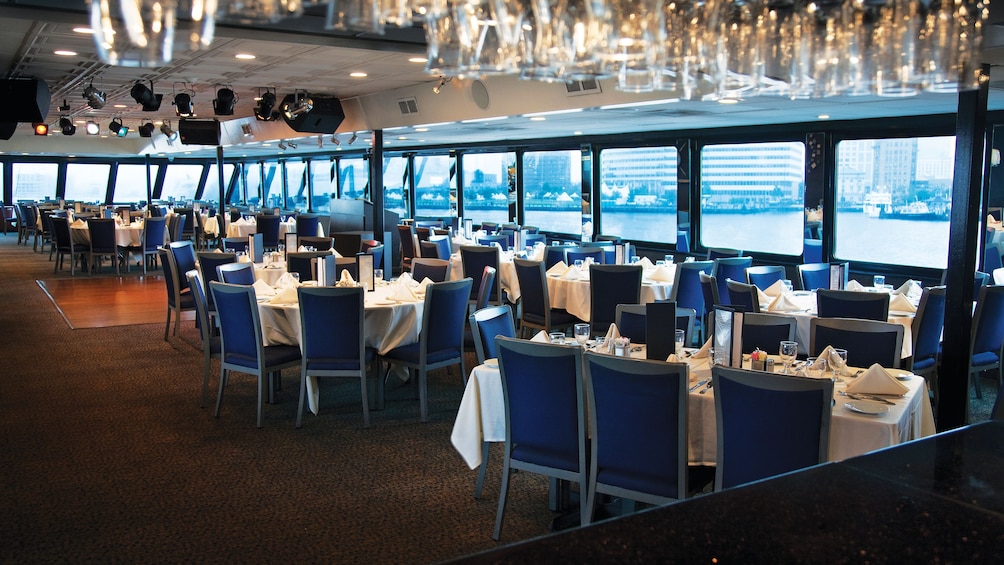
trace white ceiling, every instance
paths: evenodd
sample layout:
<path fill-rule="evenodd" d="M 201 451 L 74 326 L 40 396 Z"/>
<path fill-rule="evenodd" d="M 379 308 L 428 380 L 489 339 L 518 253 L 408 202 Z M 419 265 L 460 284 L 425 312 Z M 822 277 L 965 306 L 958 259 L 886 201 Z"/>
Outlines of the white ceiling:
<path fill-rule="evenodd" d="M 177 120 L 171 100 L 175 91 L 193 91 L 198 117 L 213 118 L 212 100 L 221 84 L 233 88 L 239 97 L 234 116 L 222 117 L 225 151 L 234 155 L 276 155 L 276 140 L 299 138 L 297 152 L 335 149 L 330 135 L 320 136 L 294 132 L 282 122 L 256 122 L 253 117 L 254 98 L 263 86 L 277 89 L 278 98 L 298 90 L 340 98 L 347 115 L 337 134 L 343 150 L 352 132 L 360 132 L 355 147 L 364 146 L 374 129 L 383 129 L 386 148 L 489 142 L 615 133 L 761 125 L 815 121 L 823 113 L 833 120 L 953 113 L 959 100 L 955 94 L 922 94 L 911 98 L 849 97 L 802 100 L 772 97 L 749 98 L 734 106 L 702 101 L 681 101 L 659 105 L 600 110 L 602 106 L 657 99 L 666 94 L 621 94 L 610 81 L 601 81 L 601 92 L 570 97 L 563 85 L 524 81 L 511 77 L 482 78 L 489 103 L 477 105 L 471 92 L 473 80 L 453 79 L 438 96 L 431 91 L 439 78 L 425 73 L 423 64 L 408 62 L 408 58 L 425 53 L 422 29 L 399 30 L 382 37 L 324 32 L 320 14 L 310 14 L 264 30 L 219 26 L 212 47 L 204 52 L 176 51 L 172 64 L 156 69 L 113 67 L 99 62 L 91 36 L 74 32 L 71 28 L 88 24 L 83 1 L 9 0 L 0 3 L 0 61 L 9 76 L 33 76 L 46 80 L 53 98 L 47 121 L 54 125 L 62 114 L 77 120 L 94 119 L 105 129 L 112 117 L 121 117 L 133 131 L 145 120 Z M 189 151 L 196 155 L 215 154 L 215 147 L 169 145 L 160 133 L 146 140 L 131 132 L 126 139 L 84 135 L 81 127 L 75 136 L 34 137 L 29 124 L 22 124 L 10 141 L 0 141 L 0 151 L 45 154 L 110 155 Z M 154 91 L 166 95 L 159 112 L 143 112 L 128 94 L 136 80 L 154 81 Z M 984 61 L 1004 61 L 1004 34 L 999 26 L 986 26 Z M 88 108 L 81 92 L 92 81 L 109 99 L 102 110 Z M 1004 109 L 1004 78 L 992 69 L 990 109 Z M 420 112 L 406 116 L 399 113 L 397 101 L 414 97 Z M 526 114 L 570 108 L 580 112 L 545 115 L 545 121 L 532 121 Z M 236 53 L 253 53 L 257 58 L 250 62 L 235 59 Z M 54 55 L 56 48 L 78 52 L 73 58 Z M 241 124 L 252 125 L 253 138 L 242 135 Z M 350 78 L 353 71 L 367 72 L 367 78 Z M 58 111 L 65 98 L 70 111 Z"/>

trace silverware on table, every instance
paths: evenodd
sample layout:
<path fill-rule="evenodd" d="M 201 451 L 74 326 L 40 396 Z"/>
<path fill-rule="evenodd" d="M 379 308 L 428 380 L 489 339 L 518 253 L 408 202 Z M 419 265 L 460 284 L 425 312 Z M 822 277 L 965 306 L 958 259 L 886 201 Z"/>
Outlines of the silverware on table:
<path fill-rule="evenodd" d="M 691 387 L 690 388 L 688 392 L 692 393 L 699 388 L 706 385 L 709 382 L 708 379 L 705 379 L 700 381 Z"/>
<path fill-rule="evenodd" d="M 704 394 L 709 390 L 711 389 L 713 385 L 713 381 L 709 380 L 704 388 L 700 390 L 699 394 Z"/>
<path fill-rule="evenodd" d="M 844 396 L 853 400 L 859 400 L 874 401 L 882 403 L 889 405 L 895 405 L 895 403 L 879 396 L 867 394 L 857 393 L 849 393 L 842 391 L 839 393 Z"/>

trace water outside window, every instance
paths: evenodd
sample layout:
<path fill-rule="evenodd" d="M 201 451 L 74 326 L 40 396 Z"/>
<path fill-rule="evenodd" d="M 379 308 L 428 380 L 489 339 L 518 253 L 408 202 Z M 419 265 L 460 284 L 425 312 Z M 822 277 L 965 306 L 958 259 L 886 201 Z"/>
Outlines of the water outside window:
<path fill-rule="evenodd" d="M 620 236 L 623 240 L 668 243 L 676 243 L 677 211 L 677 184 L 676 180 L 677 152 L 676 147 L 643 147 L 639 148 L 617 148 L 605 149 L 600 152 L 600 185 L 599 190 L 601 217 L 600 234 Z"/>
<path fill-rule="evenodd" d="M 396 212 L 402 218 L 411 217 L 408 209 L 407 188 L 407 157 L 384 157 L 383 169 L 385 209 L 392 212 Z"/>
<path fill-rule="evenodd" d="M 94 164 L 68 163 L 67 168 L 64 198 L 70 201 L 76 201 L 98 203 L 104 203 L 107 191 L 108 179 L 110 172 L 110 164 Z M 142 200 L 146 199 L 146 186 L 144 182 Z"/>
<path fill-rule="evenodd" d="M 55 198 L 58 172 L 58 165 L 54 163 L 13 163 L 12 178 L 13 191 L 12 196 L 13 201 L 26 200 L 41 201 Z"/>
<path fill-rule="evenodd" d="M 113 201 L 119 203 L 144 202 L 148 200 L 147 189 L 147 168 L 145 164 L 119 164 L 113 194 Z M 149 176 L 151 188 L 156 180 L 159 170 L 159 165 L 151 164 Z"/>
<path fill-rule="evenodd" d="M 202 192 L 201 199 L 203 202 L 215 204 L 219 202 L 219 180 L 218 165 L 214 163 L 209 166 L 209 171 L 204 188 Z M 224 177 L 224 188 L 228 187 L 236 167 L 232 164 L 224 163 L 223 169 Z"/>
<path fill-rule="evenodd" d="M 581 172 L 581 152 L 577 150 L 565 150 L 561 151 L 550 151 L 528 152 L 523 155 L 524 203 L 525 224 L 537 226 L 543 230 L 575 235 L 577 238 L 583 231 L 582 220 L 583 216 Z"/>
<path fill-rule="evenodd" d="M 951 187 L 954 172 L 955 136 L 940 137 L 844 140 L 837 144 L 835 239 L 834 255 L 840 259 L 944 269 L 947 265 Z"/>
<path fill-rule="evenodd" d="M 282 183 L 281 172 L 278 162 L 264 162 L 263 167 L 261 185 L 261 191 L 262 195 L 261 206 L 270 213 L 274 209 L 283 207 Z"/>
<path fill-rule="evenodd" d="M 287 188 L 287 200 L 284 209 L 294 209 L 300 211 L 306 211 L 307 207 L 307 183 L 305 175 L 306 167 L 306 163 L 302 161 L 285 161 Z"/>
<path fill-rule="evenodd" d="M 475 225 L 483 222 L 506 223 L 510 221 L 509 208 L 510 198 L 515 199 L 515 175 L 516 155 L 512 152 L 504 153 L 473 153 L 463 155 L 464 194 L 463 198 L 464 218 L 472 220 Z"/>
<path fill-rule="evenodd" d="M 707 248 L 730 248 L 753 252 L 775 253 L 785 255 L 801 255 L 804 235 L 804 192 L 805 148 L 802 142 L 755 143 L 706 145 L 700 151 L 700 202 L 701 224 L 700 242 Z"/>
<path fill-rule="evenodd" d="M 203 165 L 172 164 L 167 167 L 161 198 L 162 200 L 190 201 L 194 199 L 203 170 Z"/>
<path fill-rule="evenodd" d="M 312 187 L 312 209 L 315 213 L 324 214 L 328 214 L 330 210 L 330 199 L 336 193 L 336 189 L 333 178 L 334 164 L 331 160 L 314 159 L 310 163 L 310 172 Z"/>
<path fill-rule="evenodd" d="M 449 155 L 414 156 L 415 180 L 416 217 L 451 217 L 456 215 L 456 158 Z"/>
<path fill-rule="evenodd" d="M 369 170 L 368 165 L 369 161 L 361 158 L 343 158 L 338 161 L 339 167 L 339 197 L 349 199 L 358 199 L 367 197 L 367 189 L 369 181 Z"/>
<path fill-rule="evenodd" d="M 259 163 L 245 163 L 244 168 L 246 187 L 246 202 L 250 205 L 260 205 L 261 201 L 261 167 Z"/>

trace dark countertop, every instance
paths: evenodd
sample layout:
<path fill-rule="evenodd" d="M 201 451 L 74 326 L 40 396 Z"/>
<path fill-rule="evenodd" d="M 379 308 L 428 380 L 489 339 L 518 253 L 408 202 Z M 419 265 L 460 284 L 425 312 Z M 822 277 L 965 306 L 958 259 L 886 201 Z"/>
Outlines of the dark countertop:
<path fill-rule="evenodd" d="M 459 561 L 479 563 L 534 562 L 560 563 L 625 562 L 748 563 L 754 562 L 891 563 L 920 562 L 959 563 L 1001 562 L 1004 558 L 1004 422 L 985 422 L 877 452 L 627 516 L 466 557 Z"/>

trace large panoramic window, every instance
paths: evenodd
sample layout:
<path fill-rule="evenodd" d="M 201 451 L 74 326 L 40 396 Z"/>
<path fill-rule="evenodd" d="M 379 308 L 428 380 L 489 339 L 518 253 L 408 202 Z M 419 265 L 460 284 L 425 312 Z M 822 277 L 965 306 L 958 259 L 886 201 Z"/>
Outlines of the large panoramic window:
<path fill-rule="evenodd" d="M 369 180 L 369 175 L 368 160 L 361 158 L 343 158 L 338 160 L 339 166 L 338 182 L 340 183 L 339 192 L 339 198 L 354 199 L 367 198 L 367 188 Z"/>
<path fill-rule="evenodd" d="M 747 251 L 795 255 L 802 254 L 804 231 L 804 185 L 805 155 L 804 144 L 800 142 L 770 142 L 764 143 L 705 145 L 700 151 L 700 181 L 701 245 L 710 248 L 729 248 Z"/>
<path fill-rule="evenodd" d="M 203 191 L 200 199 L 205 202 L 218 203 L 220 199 L 219 192 L 219 169 L 217 164 L 214 163 L 209 165 L 209 171 Z M 228 188 L 235 169 L 235 165 L 228 163 L 224 163 L 223 168 L 223 182 L 224 189 Z"/>
<path fill-rule="evenodd" d="M 675 147 L 608 148 L 600 152 L 600 183 L 599 192 L 601 215 L 600 233 L 619 236 L 626 240 L 671 243 L 676 243 L 677 207 L 677 184 L 676 180 L 677 152 Z"/>
<path fill-rule="evenodd" d="M 415 217 L 450 217 L 456 215 L 456 193 L 455 158 L 447 155 L 414 156 L 415 180 Z"/>
<path fill-rule="evenodd" d="M 110 172 L 110 164 L 95 164 L 69 163 L 67 167 L 64 197 L 67 200 L 96 203 L 104 203 L 107 191 L 108 179 Z M 144 201 L 145 199 L 145 184 L 144 186 Z"/>
<path fill-rule="evenodd" d="M 147 185 L 147 166 L 143 164 L 120 164 L 117 169 L 116 179 L 113 194 L 113 202 L 120 203 L 144 202 L 148 200 Z M 156 180 L 160 165 L 151 164 L 149 174 L 149 181 L 151 188 Z"/>
<path fill-rule="evenodd" d="M 261 167 L 260 163 L 254 162 L 246 162 L 243 164 L 244 170 L 244 176 L 246 195 L 246 203 L 252 206 L 261 206 Z"/>
<path fill-rule="evenodd" d="M 281 170 L 278 162 L 264 162 L 261 183 L 261 193 L 262 195 L 261 206 L 268 211 L 283 207 L 282 185 Z"/>
<path fill-rule="evenodd" d="M 287 201 L 284 209 L 292 209 L 303 211 L 307 210 L 307 187 L 305 175 L 306 163 L 302 161 L 288 161 L 285 163 L 287 187 Z"/>
<path fill-rule="evenodd" d="M 516 156 L 514 152 L 500 153 L 465 154 L 462 161 L 464 183 L 463 206 L 465 219 L 471 219 L 475 225 L 483 222 L 506 223 L 510 221 L 509 205 L 510 197 L 515 198 L 515 176 Z"/>
<path fill-rule="evenodd" d="M 577 150 L 551 151 L 528 152 L 523 155 L 524 211 L 525 224 L 536 226 L 543 231 L 580 235 L 583 231 L 582 218 L 581 152 Z"/>
<path fill-rule="evenodd" d="M 167 200 L 191 201 L 195 196 L 203 170 L 203 165 L 177 164 L 170 164 L 167 168 L 161 198 Z"/>
<path fill-rule="evenodd" d="M 333 166 L 332 160 L 324 159 L 316 159 L 311 161 L 309 170 L 312 186 L 312 204 L 311 209 L 316 213 L 327 214 L 330 210 L 330 200 L 333 194 L 336 194 L 336 189 L 332 178 Z"/>
<path fill-rule="evenodd" d="M 387 211 L 396 212 L 402 218 L 410 217 L 408 206 L 407 158 L 399 156 L 395 157 L 384 157 L 383 172 L 385 207 Z"/>
<path fill-rule="evenodd" d="M 834 225 L 834 256 L 840 259 L 944 269 L 947 265 L 949 230 L 950 195 L 954 169 L 955 139 L 951 135 L 942 137 L 846 140 L 838 143 L 836 149 L 836 209 Z"/>
<path fill-rule="evenodd" d="M 54 163 L 14 163 L 12 172 L 13 200 L 29 200 L 40 201 L 55 198 L 58 172 L 58 165 Z"/>

